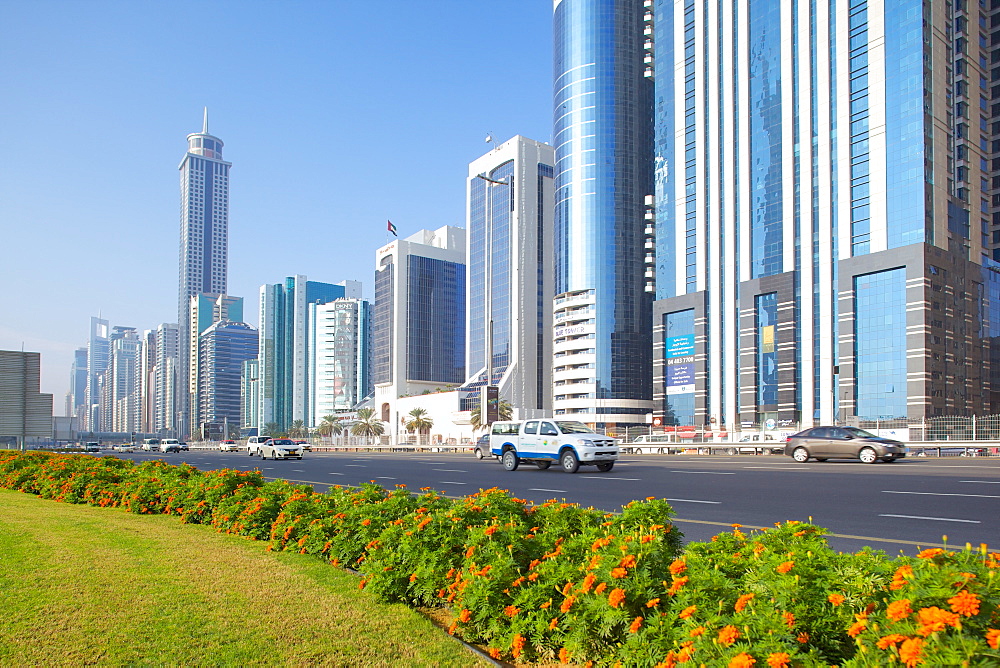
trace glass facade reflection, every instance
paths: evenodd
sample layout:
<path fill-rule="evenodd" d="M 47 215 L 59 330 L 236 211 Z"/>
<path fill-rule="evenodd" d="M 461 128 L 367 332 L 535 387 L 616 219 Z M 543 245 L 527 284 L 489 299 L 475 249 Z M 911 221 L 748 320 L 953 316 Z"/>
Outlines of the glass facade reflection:
<path fill-rule="evenodd" d="M 372 375 L 372 383 L 390 383 L 392 379 L 393 345 L 394 298 L 394 287 L 393 274 L 395 267 L 391 257 L 385 259 L 380 269 L 375 271 L 375 298 L 372 311 L 373 352 Z"/>
<path fill-rule="evenodd" d="M 854 277 L 855 341 L 855 395 L 857 415 L 864 419 L 882 419 L 906 416 L 907 395 L 906 336 L 906 297 L 905 293 L 906 269 L 900 268 Z"/>
<path fill-rule="evenodd" d="M 461 384 L 465 379 L 465 265 L 416 255 L 409 255 L 407 259 L 408 282 L 407 309 L 407 380 Z"/>
<path fill-rule="evenodd" d="M 554 143 L 556 151 L 555 178 L 555 294 L 594 290 L 594 328 L 596 342 L 592 373 L 587 378 L 594 391 L 575 393 L 594 396 L 590 402 L 574 400 L 572 410 L 598 414 L 645 412 L 635 405 L 627 410 L 621 401 L 651 400 L 652 377 L 651 294 L 645 291 L 644 263 L 645 197 L 652 194 L 652 79 L 645 77 L 643 3 L 639 0 L 561 0 L 554 7 Z"/>
<path fill-rule="evenodd" d="M 757 401 L 759 406 L 766 407 L 772 410 L 778 404 L 777 339 L 777 293 L 756 296 L 757 344 Z"/>

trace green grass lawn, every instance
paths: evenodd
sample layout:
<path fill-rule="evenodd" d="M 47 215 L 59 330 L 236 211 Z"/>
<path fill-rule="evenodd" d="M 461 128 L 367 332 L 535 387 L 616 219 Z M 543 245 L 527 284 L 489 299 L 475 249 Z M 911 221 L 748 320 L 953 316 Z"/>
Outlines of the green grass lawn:
<path fill-rule="evenodd" d="M 163 664 L 233 664 L 369 666 L 395 665 L 472 666 L 484 663 L 413 610 L 400 605 L 379 604 L 358 589 L 358 579 L 307 555 L 264 552 L 264 544 L 217 533 L 209 527 L 180 524 L 175 517 L 134 515 L 120 510 L 57 503 L 21 493 L 0 489 L 0 665 Z"/>

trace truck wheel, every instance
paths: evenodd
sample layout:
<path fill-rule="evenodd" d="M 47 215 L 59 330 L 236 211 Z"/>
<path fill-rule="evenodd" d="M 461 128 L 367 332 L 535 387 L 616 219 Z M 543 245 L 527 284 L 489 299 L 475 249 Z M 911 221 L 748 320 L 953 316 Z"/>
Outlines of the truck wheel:
<path fill-rule="evenodd" d="M 549 469 L 552 463 L 549 459 L 544 461 L 536 461 L 535 463 L 537 467 L 541 470 Z"/>
<path fill-rule="evenodd" d="M 502 464 L 507 471 L 515 471 L 519 465 L 519 458 L 514 450 L 508 450 L 502 454 Z"/>
<path fill-rule="evenodd" d="M 579 462 L 575 453 L 571 450 L 566 449 L 560 456 L 560 464 L 565 473 L 576 473 L 579 468 Z"/>
<path fill-rule="evenodd" d="M 605 463 L 600 463 L 596 465 L 597 470 L 601 472 L 606 472 L 612 470 L 613 466 L 614 466 L 614 462 L 609 462 Z"/>

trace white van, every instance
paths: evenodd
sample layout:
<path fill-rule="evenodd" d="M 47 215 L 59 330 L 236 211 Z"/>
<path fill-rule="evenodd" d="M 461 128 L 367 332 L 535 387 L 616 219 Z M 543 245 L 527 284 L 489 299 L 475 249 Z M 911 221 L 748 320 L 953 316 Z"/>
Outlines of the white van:
<path fill-rule="evenodd" d="M 160 439 L 154 438 L 148 438 L 143 441 L 141 448 L 144 451 L 150 452 L 159 450 Z"/>
<path fill-rule="evenodd" d="M 626 446 L 633 454 L 674 454 L 683 452 L 691 447 L 691 446 L 678 442 L 676 434 L 649 434 L 636 437 L 631 443 Z"/>
<path fill-rule="evenodd" d="M 554 461 L 558 461 L 562 469 L 568 473 L 575 473 L 581 465 L 594 465 L 601 472 L 611 471 L 620 453 L 616 439 L 595 432 L 582 422 L 553 418 L 551 419 L 493 423 L 490 434 L 490 450 L 493 455 L 499 457 L 505 469 L 509 471 L 515 471 L 522 461 L 533 463 L 540 469 L 548 469 Z"/>
<path fill-rule="evenodd" d="M 260 453 L 262 445 L 272 437 L 269 436 L 251 436 L 247 438 L 246 446 L 248 455 L 253 456 Z"/>
<path fill-rule="evenodd" d="M 161 453 L 180 452 L 181 446 L 178 439 L 162 439 L 159 445 L 159 449 Z"/>

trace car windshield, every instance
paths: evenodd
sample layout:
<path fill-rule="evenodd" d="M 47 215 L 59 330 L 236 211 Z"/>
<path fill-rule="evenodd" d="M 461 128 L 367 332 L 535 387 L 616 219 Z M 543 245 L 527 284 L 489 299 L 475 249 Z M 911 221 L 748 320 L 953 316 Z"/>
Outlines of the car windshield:
<path fill-rule="evenodd" d="M 556 423 L 561 431 L 561 432 L 565 434 L 588 433 L 592 433 L 593 430 L 582 423 L 577 421 L 557 421 Z"/>
<path fill-rule="evenodd" d="M 877 438 L 876 435 L 856 427 L 844 427 L 843 429 L 847 432 L 853 436 L 857 437 L 868 438 Z"/>
<path fill-rule="evenodd" d="M 294 445 L 292 441 L 291 440 L 283 439 L 276 439 L 272 441 L 272 444 L 277 445 Z"/>

